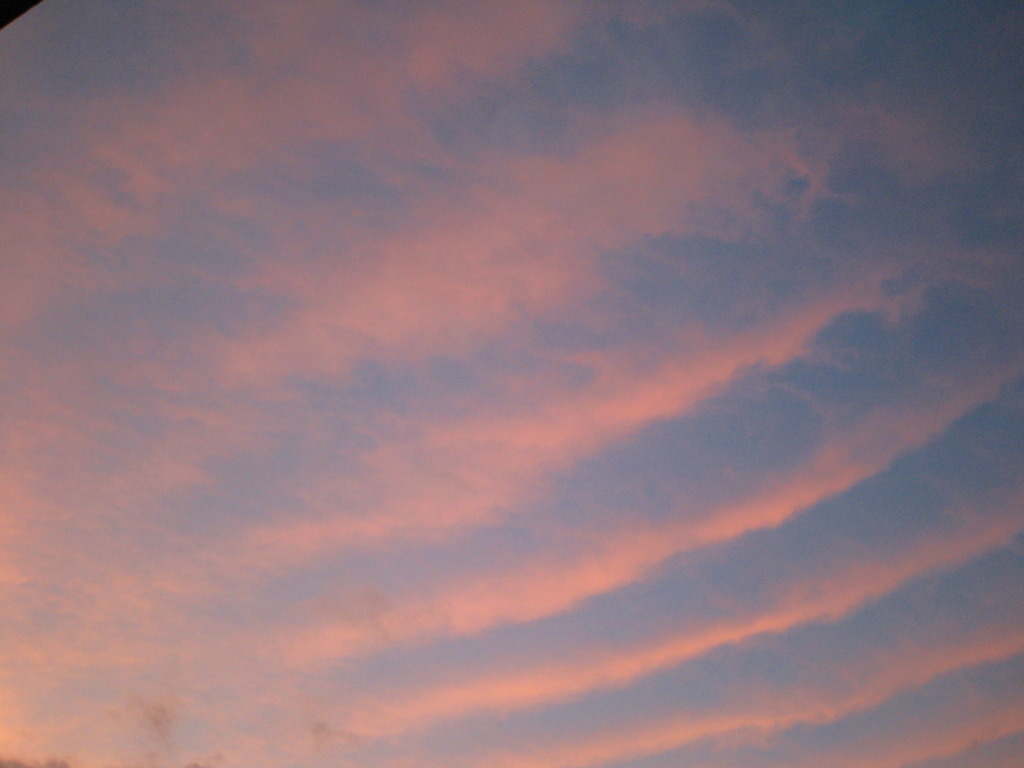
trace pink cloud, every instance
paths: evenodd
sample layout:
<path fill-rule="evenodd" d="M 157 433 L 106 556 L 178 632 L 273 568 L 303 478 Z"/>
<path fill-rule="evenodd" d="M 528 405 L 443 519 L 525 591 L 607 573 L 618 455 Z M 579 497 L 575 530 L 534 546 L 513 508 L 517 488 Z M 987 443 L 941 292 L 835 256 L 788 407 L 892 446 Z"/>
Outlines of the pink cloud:
<path fill-rule="evenodd" d="M 327 659 L 370 652 L 388 643 L 421 642 L 431 637 L 477 633 L 507 623 L 530 621 L 571 609 L 581 601 L 645 578 L 652 569 L 676 553 L 735 538 L 755 529 L 778 526 L 798 512 L 886 468 L 897 456 L 928 441 L 951 421 L 994 396 L 1003 379 L 985 374 L 971 382 L 959 380 L 938 396 L 882 405 L 853 428 L 846 425 L 822 440 L 815 456 L 788 476 L 770 481 L 749 498 L 696 518 L 683 514 L 662 525 L 594 532 L 581 553 L 545 552 L 507 572 L 477 573 L 468 587 L 460 576 L 434 594 L 396 605 L 379 619 L 389 628 L 385 636 L 350 623 L 314 628 L 294 645 L 297 658 Z M 493 510 L 517 502 L 516 490 L 537 488 L 538 478 L 649 422 L 679 413 L 707 394 L 715 379 L 673 392 L 665 379 L 633 382 L 633 403 L 599 396 L 566 398 L 522 425 L 511 420 L 474 427 L 468 440 L 444 433 L 402 464 L 389 463 L 380 474 L 393 479 L 409 476 L 408 468 L 430 466 L 430 456 L 441 456 L 440 467 L 469 467 L 465 475 L 413 474 L 420 481 L 409 488 L 408 516 L 390 519 L 384 516 L 292 525 L 289 529 L 258 532 L 272 545 L 295 550 L 304 557 L 336 542 L 350 548 L 369 537 L 423 535 L 433 530 L 492 520 Z M 690 384 L 701 373 L 684 360 L 672 372 L 686 375 L 679 383 Z M 390 496 L 381 507 L 403 512 L 401 497 Z M 749 348 L 765 355 L 763 340 L 753 340 Z M 766 331 L 777 342 L 786 337 L 777 328 Z M 696 356 L 715 370 L 713 357 Z M 648 397 L 652 391 L 663 392 L 666 399 Z M 616 421 L 624 411 L 630 417 L 621 424 Z M 741 368 L 736 361 L 722 370 Z"/>
<path fill-rule="evenodd" d="M 723 737 L 741 743 L 800 724 L 821 725 L 879 705 L 901 692 L 921 686 L 938 677 L 966 667 L 1002 661 L 1024 651 L 1024 635 L 1018 632 L 1012 636 L 990 637 L 967 644 L 938 644 L 933 648 L 897 649 L 867 663 L 851 664 L 850 675 L 859 681 L 851 692 L 825 700 L 812 696 L 794 697 L 791 701 L 771 691 L 771 701 L 763 701 L 763 696 L 751 695 L 749 705 L 735 707 L 736 713 L 668 716 L 635 728 L 622 728 L 594 735 L 578 742 L 538 744 L 527 749 L 502 749 L 470 758 L 464 765 L 482 765 L 497 762 L 517 768 L 565 768 L 579 764 L 598 765 L 663 753 L 710 738 Z M 1001 730 L 1006 731 L 1019 727 L 1021 712 L 1012 710 Z M 914 756 L 920 756 L 919 745 Z"/>
<path fill-rule="evenodd" d="M 607 262 L 663 234 L 802 248 L 820 202 L 847 204 L 854 196 L 828 192 L 828 157 L 850 139 L 877 139 L 908 183 L 931 185 L 978 162 L 972 154 L 956 155 L 928 119 L 857 104 L 837 110 L 849 123 L 824 136 L 777 127 L 749 130 L 674 98 L 607 106 L 565 105 L 560 141 L 544 148 L 442 141 L 433 123 L 505 90 L 530 92 L 536 64 L 579 54 L 575 34 L 602 25 L 611 46 L 614 10 L 581 3 L 313 2 L 166 7 L 176 53 L 157 77 L 89 90 L 67 66 L 58 85 L 26 74 L 13 101 L 23 119 L 48 116 L 0 199 L 5 246 L 0 283 L 1 382 L 6 408 L 0 419 L 0 590 L 5 604 L 0 729 L 1 754 L 44 754 L 55 744 L 72 744 L 88 765 L 110 765 L 133 727 L 125 701 L 152 695 L 143 684 L 161 664 L 183 668 L 182 744 L 199 756 L 211 732 L 225 733 L 235 765 L 325 760 L 327 733 L 351 734 L 310 707 L 280 725 L 282 708 L 299 711 L 313 670 L 435 644 L 570 613 L 590 599 L 643 581 L 671 556 L 786 523 L 800 511 L 873 475 L 1021 373 L 1015 361 L 954 373 L 937 371 L 852 425 L 835 420 L 805 464 L 765 479 L 746 497 L 697 514 L 680 498 L 677 519 L 653 522 L 632 515 L 593 525 L 567 547 L 541 544 L 517 559 L 415 571 L 414 557 L 456 548 L 484 528 L 512 519 L 536 533 L 551 523 L 536 509 L 560 474 L 659 421 L 688 415 L 754 367 L 780 366 L 805 354 L 810 340 L 839 314 L 854 310 L 909 312 L 914 298 L 887 283 L 924 254 L 924 271 L 990 286 L 999 258 L 933 252 L 926 237 L 883 259 L 884 236 L 851 259 L 814 240 L 835 271 L 736 330 L 680 320 L 652 339 L 598 341 L 567 350 L 540 345 L 538 327 L 572 320 L 599 338 L 617 320 L 593 306 L 616 285 Z M 1010 521 L 996 514 L 960 537 L 908 548 L 901 560 L 793 586 L 773 609 L 604 655 L 591 645 L 575 658 L 429 681 L 387 699 L 371 686 L 351 728 L 382 741 L 463 718 L 542 707 L 630 685 L 727 643 L 846 614 L 926 568 L 946 565 L 1010 537 Z M 709 734 L 838 716 L 896 690 L 875 679 L 859 699 L 791 703 L 785 712 L 724 713 L 629 728 L 589 741 L 542 744 L 535 755 L 508 753 L 510 764 L 550 765 L 650 753 Z M 359 614 L 308 619 L 304 608 L 331 594 L 347 595 L 350 561 L 397 574 Z M 435 390 L 406 412 L 358 391 L 359 367 L 369 362 Z M 437 358 L 478 367 L 489 382 L 442 409 L 430 399 L 461 395 L 420 375 Z M 947 667 L 1011 650 L 1015 637 L 913 662 L 894 685 L 912 685 Z M 41 21 L 11 59 L 75 61 Z M 541 362 L 479 365 L 494 348 L 534 353 Z M 338 156 L 343 190 L 334 196 L 316 190 L 318 176 Z M 651 31 L 672 18 L 631 6 L 625 21 Z M 688 4 L 742 23 L 727 3 Z M 343 412 L 340 426 L 316 402 L 320 392 Z M 345 695 L 324 694 L 340 712 Z"/>
<path fill-rule="evenodd" d="M 801 575 L 801 580 L 778 590 L 777 602 L 749 615 L 743 614 L 674 636 L 651 638 L 627 648 L 574 650 L 573 657 L 539 661 L 528 667 L 503 670 L 475 678 L 444 683 L 435 676 L 422 687 L 405 685 L 401 691 L 389 691 L 358 704 L 348 726 L 356 732 L 373 738 L 433 726 L 440 720 L 547 706 L 606 688 L 617 688 L 706 654 L 715 649 L 766 633 L 781 634 L 812 621 L 837 621 L 863 606 L 866 601 L 885 595 L 916 576 L 939 568 L 949 569 L 1005 543 L 1016 533 L 1017 525 L 1012 513 L 988 518 L 969 517 L 962 525 L 927 538 L 900 552 L 897 560 L 866 556 L 862 563 L 843 561 L 827 572 Z M 510 590 L 529 588 L 535 594 L 567 577 L 563 574 L 547 574 L 531 582 L 521 577 L 518 583 L 504 585 Z M 405 619 L 415 624 L 417 618 L 432 615 L 423 607 L 418 614 L 412 610 Z"/>

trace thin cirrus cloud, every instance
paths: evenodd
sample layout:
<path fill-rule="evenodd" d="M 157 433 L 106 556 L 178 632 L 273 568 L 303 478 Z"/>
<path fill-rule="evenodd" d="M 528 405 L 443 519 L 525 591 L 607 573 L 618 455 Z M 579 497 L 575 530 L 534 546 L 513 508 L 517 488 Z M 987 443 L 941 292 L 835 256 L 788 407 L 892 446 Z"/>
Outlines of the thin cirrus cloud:
<path fill-rule="evenodd" d="M 580 463 L 572 475 L 558 479 L 552 500 L 536 512 L 549 528 L 550 545 L 517 552 L 514 569 L 504 566 L 492 575 L 474 565 L 475 579 L 468 584 L 455 570 L 453 582 L 441 595 L 407 606 L 398 604 L 376 614 L 372 623 L 362 627 L 344 619 L 301 642 L 306 653 L 343 655 L 380 644 L 382 626 L 394 642 L 419 633 L 468 633 L 508 621 L 530 620 L 565 609 L 579 600 L 633 581 L 676 552 L 731 537 L 759 527 L 774 526 L 800 510 L 884 468 L 899 453 L 927 440 L 951 419 L 995 394 L 987 374 L 976 380 L 962 370 L 970 353 L 952 343 L 942 351 L 942 364 L 953 365 L 941 409 L 925 397 L 918 382 L 892 382 L 889 367 L 894 359 L 905 357 L 916 340 L 937 335 L 940 317 L 957 310 L 963 297 L 937 295 L 914 319 L 891 331 L 877 314 L 848 315 L 824 332 L 820 345 L 805 359 L 749 377 L 729 394 L 708 400 L 707 412 L 682 420 L 658 422 L 629 444 Z M 890 352 L 843 366 L 828 358 L 850 353 L 860 333 L 874 334 L 880 345 L 892 345 Z M 740 428 L 761 432 L 757 445 L 720 439 Z M 486 528 L 479 544 L 460 542 L 456 551 L 443 552 L 450 572 L 463 547 L 474 553 L 486 540 Z M 1014 350 L 1005 349 L 1007 372 L 1019 367 Z M 1005 333 L 997 319 L 989 317 L 993 341 Z M 576 522 L 586 514 L 587 532 L 577 536 Z M 722 481 L 742 465 L 743 480 Z M 624 530 L 616 524 L 623 514 L 629 514 L 630 526 Z M 638 520 L 638 511 L 646 508 L 654 519 Z M 929 387 L 939 387 L 938 370 L 929 380 Z M 908 405 L 907 396 L 923 400 L 920 404 Z M 979 345 L 984 334 L 971 337 Z"/>
<path fill-rule="evenodd" d="M 0 418 L 0 761 L 3 765 L 404 766 L 848 766 L 852 768 L 1002 768 L 1020 742 L 1022 460 L 1021 239 L 1020 11 L 1011 4 L 753 3 L 296 2 L 211 5 L 46 1 L 0 34 L 3 99 Z"/>
<path fill-rule="evenodd" d="M 1003 420 L 1020 420 L 1011 410 L 996 409 L 970 414 L 945 436 L 887 472 L 807 511 L 783 527 L 753 532 L 731 542 L 684 554 L 654 578 L 633 584 L 569 613 L 538 623 L 492 632 L 488 645 L 491 650 L 466 658 L 470 640 L 455 640 L 446 650 L 447 664 L 437 664 L 437 651 L 392 651 L 348 683 L 357 689 L 386 684 L 379 696 L 360 703 L 350 725 L 354 728 L 405 728 L 476 711 L 529 709 L 605 688 L 617 688 L 706 653 L 722 645 L 852 613 L 864 603 L 925 572 L 955 566 L 1013 536 L 1021 488 L 993 481 L 1007 495 L 992 499 L 981 517 L 954 491 L 941 487 L 945 478 L 968 475 L 956 466 L 962 463 L 977 472 L 980 457 L 989 449 L 987 431 Z M 657 622 L 618 627 L 616 617 L 635 616 L 634 605 L 656 606 Z M 928 502 L 907 508 L 901 488 L 916 484 Z M 892 520 L 870 510 L 884 509 L 903 502 L 905 520 Z M 1019 457 L 1012 453 L 991 470 L 1006 479 Z M 579 646 L 580 634 L 603 639 L 583 654 Z M 435 659 L 426 674 L 424 653 Z M 384 615 L 376 617 L 377 644 Z M 692 584 L 701 584 L 705 593 L 687 591 Z M 736 573 L 730 573 L 731 563 L 747 564 Z"/>

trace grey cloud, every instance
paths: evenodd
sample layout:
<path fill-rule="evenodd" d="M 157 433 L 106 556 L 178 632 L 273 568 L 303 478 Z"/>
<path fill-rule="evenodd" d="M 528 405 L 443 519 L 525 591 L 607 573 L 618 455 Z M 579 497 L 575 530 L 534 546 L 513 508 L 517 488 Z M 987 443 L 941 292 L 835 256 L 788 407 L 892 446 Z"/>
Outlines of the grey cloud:
<path fill-rule="evenodd" d="M 145 698 L 136 696 L 131 702 L 131 707 L 138 719 L 139 726 L 145 734 L 165 751 L 170 751 L 173 747 L 175 730 L 180 716 L 180 705 L 175 697 L 170 695 Z"/>

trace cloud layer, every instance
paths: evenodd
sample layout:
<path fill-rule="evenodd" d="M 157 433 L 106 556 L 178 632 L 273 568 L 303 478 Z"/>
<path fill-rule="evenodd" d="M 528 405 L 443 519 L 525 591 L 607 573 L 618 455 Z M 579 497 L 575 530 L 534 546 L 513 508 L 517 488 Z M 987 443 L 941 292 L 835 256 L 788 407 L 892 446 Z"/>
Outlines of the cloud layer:
<path fill-rule="evenodd" d="M 1024 737 L 1024 506 L 1024 325 L 1021 13 L 1012 3 L 780 2 L 377 2 L 187 3 L 48 0 L 0 33 L 4 150 L 0 155 L 0 392 L 0 768 L 143 765 L 403 768 L 778 767 L 1008 768 Z"/>

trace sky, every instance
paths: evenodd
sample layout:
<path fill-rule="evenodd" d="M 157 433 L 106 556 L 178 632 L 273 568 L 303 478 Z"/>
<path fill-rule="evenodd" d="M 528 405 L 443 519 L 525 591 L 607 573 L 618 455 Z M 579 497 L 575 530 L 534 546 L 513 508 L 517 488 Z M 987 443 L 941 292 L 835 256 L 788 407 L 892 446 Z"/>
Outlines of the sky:
<path fill-rule="evenodd" d="M 274 0 L 46 0 L 0 34 L 0 768 L 1019 768 L 1024 746 L 1024 46 L 1024 8 L 1013 2 L 953 0 Z"/>

